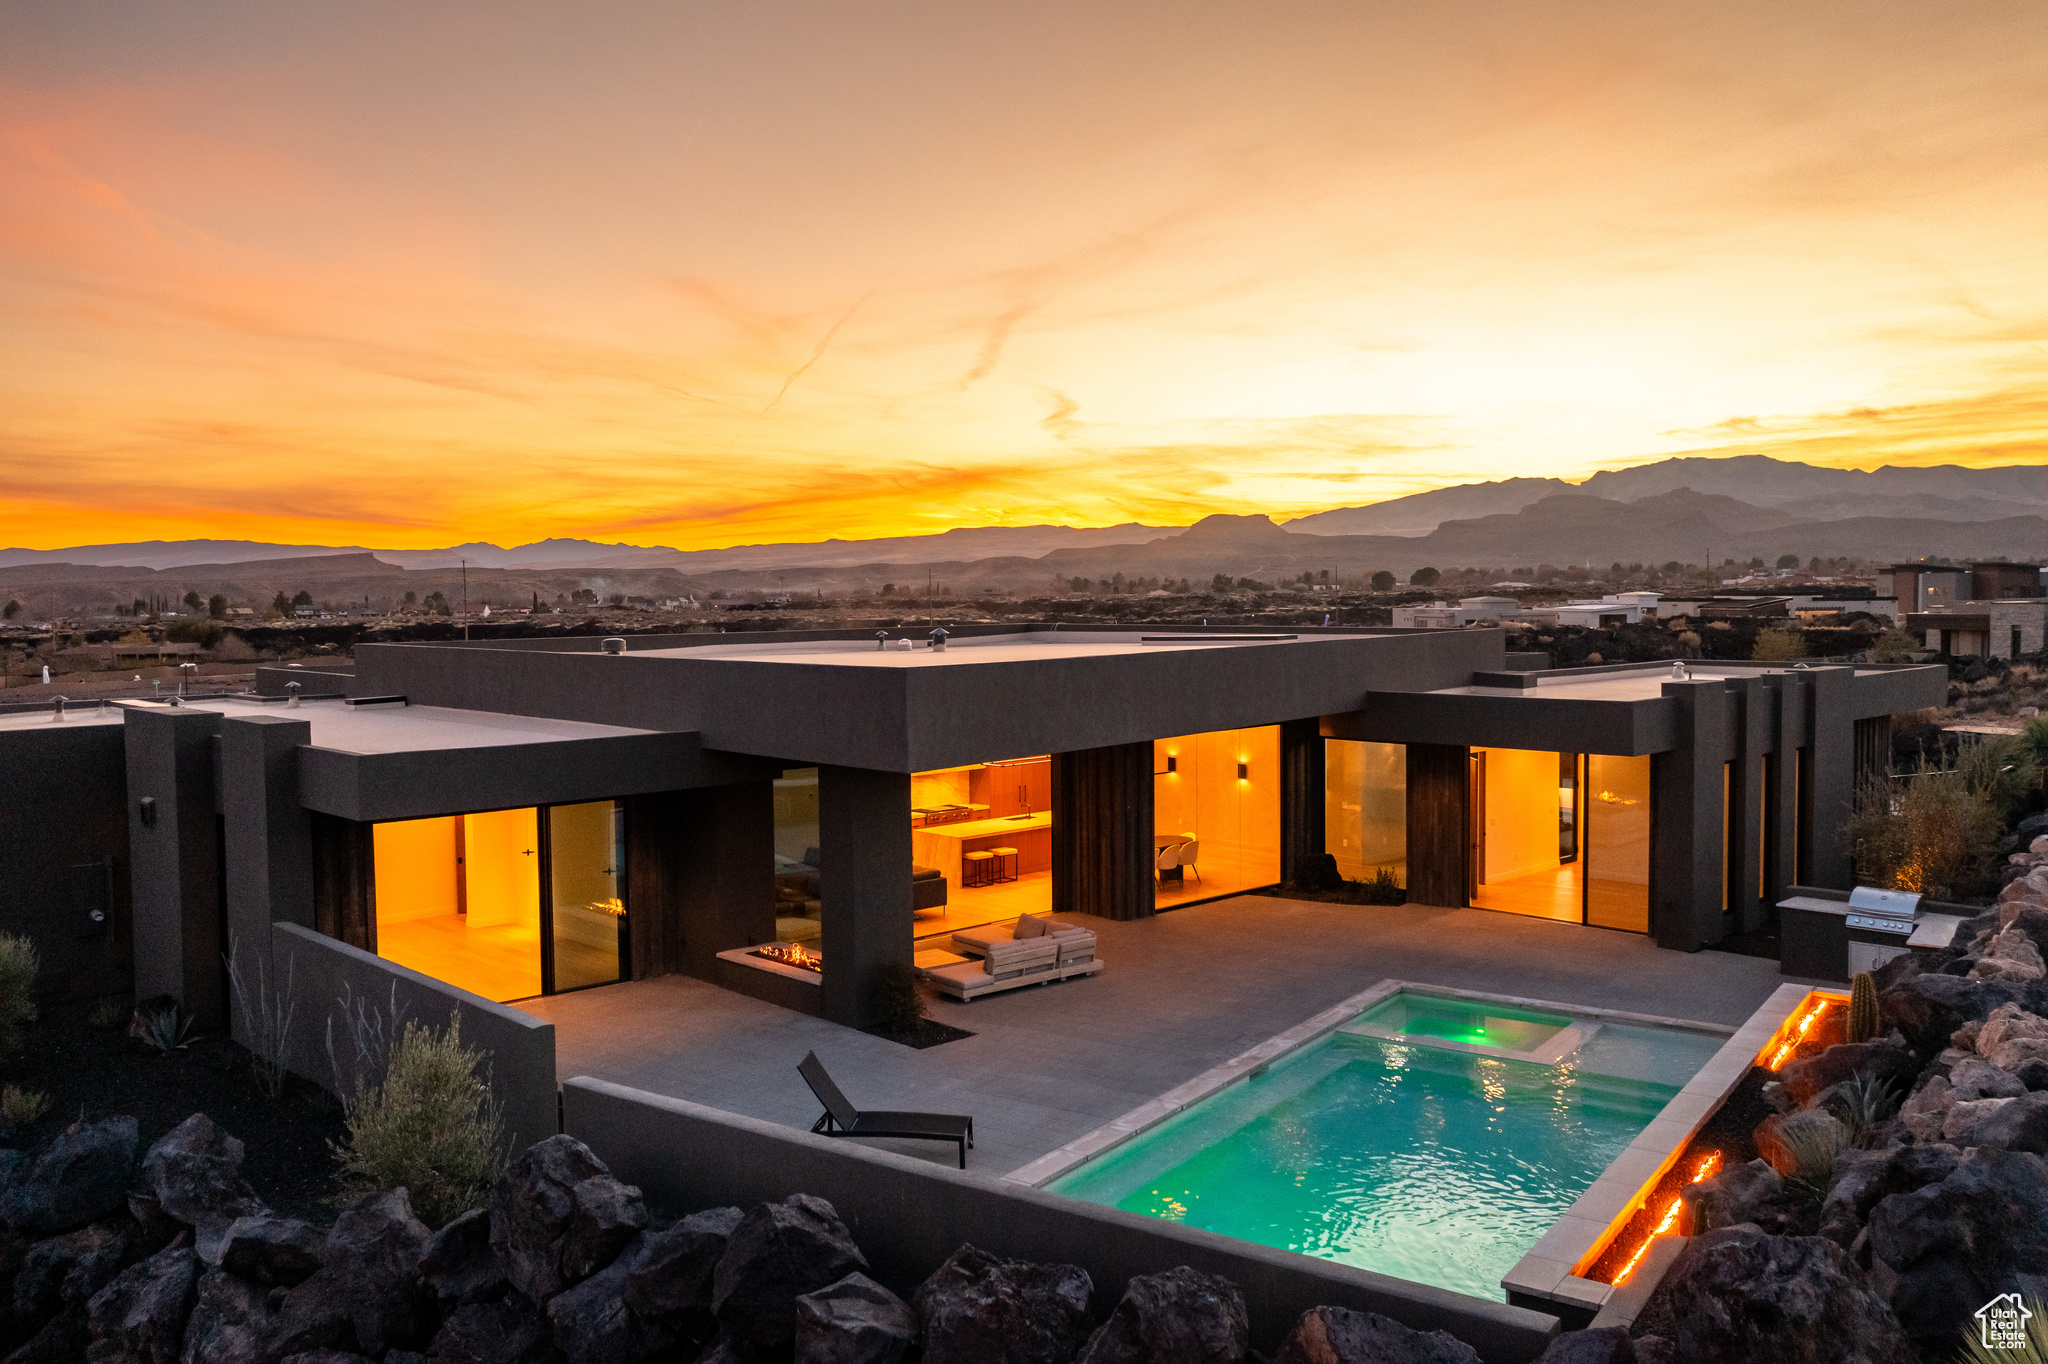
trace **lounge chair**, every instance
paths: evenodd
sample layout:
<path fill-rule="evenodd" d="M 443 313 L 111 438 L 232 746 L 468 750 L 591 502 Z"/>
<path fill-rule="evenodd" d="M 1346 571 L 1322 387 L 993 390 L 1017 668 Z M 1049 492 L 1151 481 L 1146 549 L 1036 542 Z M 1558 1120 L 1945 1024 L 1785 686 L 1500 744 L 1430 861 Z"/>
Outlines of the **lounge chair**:
<path fill-rule="evenodd" d="M 918 1139 L 950 1141 L 957 1144 L 960 1169 L 965 1169 L 965 1152 L 973 1143 L 973 1121 L 971 1116 L 910 1112 L 857 1110 L 845 1097 L 827 1073 L 821 1061 L 811 1051 L 798 1066 L 799 1072 L 826 1110 L 811 1130 L 817 1134 L 839 1137 Z"/>

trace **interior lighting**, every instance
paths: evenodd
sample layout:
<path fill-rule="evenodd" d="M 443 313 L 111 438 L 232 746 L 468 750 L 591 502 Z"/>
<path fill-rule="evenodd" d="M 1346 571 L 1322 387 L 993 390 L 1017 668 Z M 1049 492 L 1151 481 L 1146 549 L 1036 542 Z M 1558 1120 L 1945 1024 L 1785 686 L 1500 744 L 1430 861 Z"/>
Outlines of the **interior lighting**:
<path fill-rule="evenodd" d="M 1682 1198 L 1674 1197 L 1661 1219 L 1635 1251 L 1612 1278 L 1611 1283 L 1616 1286 L 1623 1284 L 1657 1238 L 1668 1233 L 1675 1225 L 1683 1207 Z M 1695 1184 L 1707 1178 L 1720 1166 L 1721 1154 L 1713 1151 L 1704 1157 L 1687 1183 Z"/>

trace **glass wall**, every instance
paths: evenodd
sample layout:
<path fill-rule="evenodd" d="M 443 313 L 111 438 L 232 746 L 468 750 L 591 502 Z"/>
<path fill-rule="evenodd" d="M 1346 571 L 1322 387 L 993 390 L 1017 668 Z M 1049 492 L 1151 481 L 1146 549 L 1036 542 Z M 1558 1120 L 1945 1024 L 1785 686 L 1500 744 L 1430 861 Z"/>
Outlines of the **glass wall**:
<path fill-rule="evenodd" d="M 914 773 L 911 782 L 914 931 L 919 938 L 943 937 L 961 929 L 1014 920 L 1023 914 L 1044 915 L 1051 911 L 1051 851 L 1054 819 L 1050 755 L 1034 755 Z"/>
<path fill-rule="evenodd" d="M 625 973 L 624 815 L 616 801 L 537 809 L 527 808 L 377 824 L 373 830 L 378 955 L 473 993 L 501 1002 L 619 980 Z"/>
<path fill-rule="evenodd" d="M 818 772 L 817 768 L 787 769 L 773 783 L 774 867 L 778 941 L 814 943 L 821 935 L 820 916 L 821 898 Z"/>
<path fill-rule="evenodd" d="M 1543 751 L 1477 747 L 1472 760 L 1475 819 L 1472 843 L 1472 902 L 1479 907 L 1576 922 L 1583 920 L 1583 892 L 1577 834 L 1577 755 Z"/>
<path fill-rule="evenodd" d="M 1154 741 L 1155 899 L 1160 906 L 1274 885 L 1280 880 L 1280 744 L 1277 725 L 1183 736 Z"/>
<path fill-rule="evenodd" d="M 622 892 L 625 851 L 623 806 L 611 801 L 551 807 L 547 810 L 550 900 L 553 958 L 553 990 L 562 991 L 620 980 L 625 908 Z"/>
<path fill-rule="evenodd" d="M 1650 758 L 1590 755 L 1586 761 L 1587 887 L 1585 923 L 1643 933 L 1649 931 L 1650 829 Z"/>
<path fill-rule="evenodd" d="M 1382 871 L 1389 871 L 1401 885 L 1406 885 L 1406 745 L 1325 739 L 1325 845 L 1345 879 L 1369 881 Z"/>

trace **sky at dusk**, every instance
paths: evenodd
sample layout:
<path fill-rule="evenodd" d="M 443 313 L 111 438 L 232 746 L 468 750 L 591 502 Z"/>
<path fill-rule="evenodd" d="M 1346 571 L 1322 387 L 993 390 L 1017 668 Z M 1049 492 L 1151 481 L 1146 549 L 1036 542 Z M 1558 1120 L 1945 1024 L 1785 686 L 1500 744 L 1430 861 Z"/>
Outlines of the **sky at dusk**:
<path fill-rule="evenodd" d="M 1681 454 L 1764 453 L 1836 465 L 2042 462 L 2048 439 L 2048 6 L 2025 3 L 1247 3 L 833 4 L 0 0 L 0 544 L 38 546 L 199 535 L 403 547 L 569 535 L 689 548 L 1016 523 L 1182 522 L 1215 510 L 1293 516 L 1475 479 L 1587 473 Z"/>

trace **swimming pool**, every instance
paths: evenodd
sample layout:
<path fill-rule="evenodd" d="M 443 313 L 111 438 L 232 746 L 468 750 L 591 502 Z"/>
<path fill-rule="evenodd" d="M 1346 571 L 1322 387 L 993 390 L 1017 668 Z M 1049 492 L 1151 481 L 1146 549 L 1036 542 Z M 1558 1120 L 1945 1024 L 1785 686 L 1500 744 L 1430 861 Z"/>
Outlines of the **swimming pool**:
<path fill-rule="evenodd" d="M 1335 1030 L 1049 1183 L 1052 1192 L 1495 1300 L 1501 1299 L 1500 1279 L 1721 1046 L 1721 1035 L 1633 1025 L 1403 989 Z"/>

